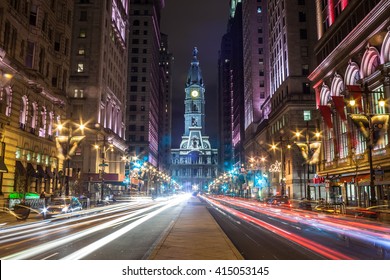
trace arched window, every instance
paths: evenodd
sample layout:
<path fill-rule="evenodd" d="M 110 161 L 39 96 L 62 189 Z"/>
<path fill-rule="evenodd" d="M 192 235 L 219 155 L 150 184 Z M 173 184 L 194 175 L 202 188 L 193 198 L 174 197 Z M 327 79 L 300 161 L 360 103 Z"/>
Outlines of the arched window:
<path fill-rule="evenodd" d="M 338 120 L 334 122 L 339 125 L 334 129 L 338 129 L 334 133 L 337 135 L 335 139 L 338 141 L 338 145 L 336 146 L 340 147 L 339 152 L 339 157 L 341 158 L 345 158 L 349 155 L 348 136 L 347 119 L 340 116 L 340 114 L 335 114 L 335 118 Z M 332 96 L 340 96 L 341 94 L 344 90 L 344 85 L 342 77 L 338 74 L 336 73 L 332 82 L 331 90 Z M 344 112 L 344 117 L 347 115 L 346 108 L 344 105 L 342 109 Z M 341 110 L 340 108 L 337 109 Z M 335 106 L 337 106 L 336 103 Z"/>
<path fill-rule="evenodd" d="M 5 93 L 5 112 L 4 112 L 6 116 L 10 117 L 11 116 L 12 100 L 12 90 L 9 86 L 4 89 Z"/>
<path fill-rule="evenodd" d="M 53 112 L 49 112 L 49 117 L 48 130 L 47 130 L 49 138 L 51 138 L 53 135 L 53 126 L 54 114 Z"/>
<path fill-rule="evenodd" d="M 44 137 L 46 136 L 47 118 L 47 111 L 45 107 L 42 107 L 40 112 L 39 121 L 39 135 L 40 137 Z"/>
<path fill-rule="evenodd" d="M 354 62 L 352 62 L 350 61 L 345 73 L 344 82 L 345 85 L 356 85 L 358 80 L 360 80 L 360 71 L 358 65 Z"/>
<path fill-rule="evenodd" d="M 332 162 L 335 157 L 335 143 L 334 132 L 333 128 L 330 128 L 322 122 L 323 124 L 323 129 L 324 140 L 323 138 L 324 148 L 325 158 L 328 162 Z M 320 105 L 324 106 L 328 105 L 331 99 L 331 92 L 328 86 L 324 83 L 322 86 L 320 93 Z"/>
<path fill-rule="evenodd" d="M 331 93 L 329 87 L 325 84 L 323 84 L 320 93 L 320 105 L 328 105 L 328 104 L 331 99 Z"/>
<path fill-rule="evenodd" d="M 390 31 L 388 31 L 384 39 L 381 50 L 381 63 L 383 63 L 390 62 Z"/>
<path fill-rule="evenodd" d="M 35 133 L 37 127 L 38 117 L 38 104 L 35 102 L 33 102 L 31 108 L 32 108 L 31 113 L 31 131 L 29 132 L 34 133 Z"/>
<path fill-rule="evenodd" d="M 21 104 L 20 117 L 19 115 L 20 128 L 24 130 L 26 129 L 26 125 L 28 113 L 28 100 L 27 96 L 23 96 L 21 102 L 22 100 Z"/>
<path fill-rule="evenodd" d="M 380 64 L 380 58 L 378 50 L 374 47 L 369 47 L 364 54 L 362 61 L 361 73 L 360 73 L 362 77 L 367 77 L 374 73 L 377 68 Z"/>

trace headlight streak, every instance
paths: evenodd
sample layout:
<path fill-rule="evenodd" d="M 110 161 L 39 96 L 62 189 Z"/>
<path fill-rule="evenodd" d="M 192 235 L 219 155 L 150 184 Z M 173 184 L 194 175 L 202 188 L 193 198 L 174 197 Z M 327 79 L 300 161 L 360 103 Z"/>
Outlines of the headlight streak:
<path fill-rule="evenodd" d="M 134 212 L 119 218 L 114 219 L 107 222 L 91 228 L 72 234 L 66 237 L 60 238 L 28 249 L 8 256 L 0 257 L 4 260 L 28 259 L 48 251 L 70 243 L 71 242 L 77 240 L 86 236 L 94 233 L 108 228 L 124 220 L 129 219 L 138 215 L 142 213 L 150 211 L 157 207 L 161 207 L 163 204 L 162 208 L 166 209 L 175 205 L 179 204 L 183 199 L 177 199 L 172 202 L 166 202 L 159 204 L 150 206 L 146 208 L 138 210 Z M 147 220 L 148 215 L 140 219 L 143 221 Z M 135 223 L 138 225 L 141 224 L 138 219 Z M 133 223 L 128 226 L 131 227 Z M 108 239 L 102 238 L 106 241 Z M 159 214 L 159 208 L 157 211 Z M 73 257 L 73 254 L 69 255 Z M 150 215 L 154 213 L 153 211 Z"/>
<path fill-rule="evenodd" d="M 100 239 L 85 247 L 61 259 L 62 260 L 79 260 L 111 242 L 112 241 L 120 237 L 124 234 L 128 232 L 162 212 L 180 203 L 182 200 L 177 200 L 172 202 L 148 214 L 142 218 L 110 234 L 101 239 Z"/>
<path fill-rule="evenodd" d="M 108 219 L 112 219 L 112 217 L 103 217 L 103 210 L 101 212 L 95 215 L 91 221 L 91 216 L 90 216 L 84 212 L 82 216 L 75 217 L 75 219 L 69 220 L 55 219 L 57 218 L 42 221 L 38 223 L 29 224 L 21 227 L 15 227 L 2 231 L 2 233 L 10 232 L 6 235 L 2 234 L 0 238 L 0 244 L 7 242 L 14 241 L 21 239 L 34 236 L 34 232 L 38 235 L 42 235 L 42 230 L 46 230 L 46 235 L 50 231 L 62 230 L 68 227 L 68 224 L 76 222 L 79 223 L 76 225 L 82 225 L 95 222 L 96 221 L 100 221 Z M 127 206 L 119 208 L 116 208 L 116 211 L 108 210 L 110 211 L 104 211 L 104 213 L 114 213 L 122 210 L 125 208 L 129 210 Z M 118 213 L 114 215 L 119 216 L 124 216 L 124 213 Z M 79 222 L 83 220 L 88 220 L 84 222 Z M 58 227 L 56 229 L 50 229 L 54 227 Z M 62 225 L 64 225 L 62 228 L 58 226 Z"/>
<path fill-rule="evenodd" d="M 212 201 L 211 199 L 203 197 L 208 201 L 233 215 L 239 217 L 243 217 L 243 216 L 247 217 L 247 220 L 272 232 L 280 236 L 298 244 L 315 252 L 320 255 L 332 260 L 336 260 L 340 259 L 344 260 L 348 260 L 352 259 L 352 258 L 339 252 L 300 236 L 282 229 L 270 224 L 255 218 L 246 216 L 246 214 L 223 205 L 216 201 Z"/>
<path fill-rule="evenodd" d="M 60 232 L 66 229 L 73 228 L 81 227 L 81 226 L 95 222 L 101 222 L 104 220 L 110 220 L 116 217 L 120 217 L 126 214 L 122 213 L 118 213 L 107 217 L 101 217 L 97 216 L 92 220 L 87 217 L 83 217 L 77 220 L 69 221 L 62 221 L 61 223 L 51 224 L 48 225 L 39 229 L 33 231 L 34 232 L 25 235 L 26 231 L 22 232 L 18 235 L 12 238 L 7 238 L 9 239 L 0 242 L 0 244 L 5 243 L 14 242 L 14 246 L 21 243 L 33 241 L 37 238 L 42 238 L 42 230 L 45 229 L 44 236 L 52 235 L 58 232 Z M 134 219 L 139 218 L 138 216 L 134 218 L 130 218 L 119 223 L 127 222 Z M 73 222 L 77 222 L 76 224 L 66 225 Z M 84 219 L 88 219 L 88 220 L 80 222 L 80 220 L 86 220 Z M 62 224 L 65 224 L 59 228 L 58 226 Z M 12 234 L 15 235 L 17 234 Z M 19 241 L 21 242 L 16 242 Z"/>
<path fill-rule="evenodd" d="M 141 213 L 148 211 L 155 208 L 156 207 L 158 207 L 158 205 L 153 205 L 147 208 L 142 208 L 133 212 L 134 213 L 127 214 L 126 216 L 120 215 L 118 215 L 123 217 L 112 220 L 112 216 L 110 217 L 104 217 L 102 218 L 96 217 L 95 220 L 104 219 L 109 219 L 110 221 L 104 224 L 99 225 L 89 229 L 75 233 L 69 236 L 61 238 L 55 241 L 48 242 L 47 244 L 49 245 L 54 242 L 64 240 L 65 238 L 65 243 L 67 243 L 78 238 L 80 238 L 78 237 L 73 238 L 73 236 L 78 235 L 80 232 L 80 237 L 88 234 L 90 234 L 100 230 L 105 229 L 111 226 L 111 224 L 115 224 L 115 223 L 123 220 L 127 220 L 140 214 Z M 65 229 L 69 228 L 69 226 L 65 226 L 61 229 Z M 90 221 L 85 221 L 84 224 L 92 222 Z M 71 222 L 69 221 L 64 221 L 65 224 Z M 66 241 L 67 238 L 69 238 L 69 241 Z M 40 234 L 38 231 L 38 235 Z M 40 245 L 43 246 L 44 248 L 44 245 Z M 29 251 L 29 248 L 28 250 L 25 251 Z M 32 237 L 31 240 L 33 240 Z M 24 239 L 23 242 L 25 241 Z M 24 251 L 20 252 L 21 253 Z"/>

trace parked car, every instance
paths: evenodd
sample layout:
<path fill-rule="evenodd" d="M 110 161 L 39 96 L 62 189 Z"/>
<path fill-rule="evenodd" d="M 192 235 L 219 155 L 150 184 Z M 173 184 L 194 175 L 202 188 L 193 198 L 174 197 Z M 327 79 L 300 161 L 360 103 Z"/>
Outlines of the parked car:
<path fill-rule="evenodd" d="M 52 198 L 51 200 L 42 213 L 43 214 L 43 218 L 49 218 L 55 215 L 70 213 L 82 210 L 82 205 L 78 199 L 79 198 L 73 197 L 55 197 L 57 198 Z"/>
<path fill-rule="evenodd" d="M 312 210 L 312 208 L 311 201 L 306 199 L 307 198 L 302 198 L 299 202 L 299 206 L 298 204 L 299 209 L 308 210 Z"/>
<path fill-rule="evenodd" d="M 277 206 L 290 207 L 292 206 L 290 201 L 288 197 L 286 196 L 275 196 L 266 200 L 266 202 L 268 205 Z"/>

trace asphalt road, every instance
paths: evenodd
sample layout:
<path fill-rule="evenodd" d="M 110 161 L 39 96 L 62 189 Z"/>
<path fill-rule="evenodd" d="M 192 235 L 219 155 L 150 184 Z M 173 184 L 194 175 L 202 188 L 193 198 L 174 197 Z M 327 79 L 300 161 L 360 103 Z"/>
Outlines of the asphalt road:
<path fill-rule="evenodd" d="M 390 229 L 387 224 L 382 224 L 337 218 L 333 216 L 328 216 L 307 211 L 268 206 L 253 202 L 243 201 L 239 199 L 225 198 L 209 198 L 210 203 L 208 207 L 210 212 L 245 259 L 282 260 L 291 260 L 350 259 L 367 260 L 390 259 Z"/>
<path fill-rule="evenodd" d="M 106 207 L 100 212 L 95 211 L 75 213 L 70 217 L 61 216 L 53 219 L 42 220 L 22 226 L 12 227 L 1 232 L 0 239 L 0 259 L 32 259 L 36 260 L 49 259 L 121 260 L 135 260 L 146 259 L 179 214 L 183 206 L 180 201 L 169 200 L 167 201 L 152 201 L 141 203 L 130 202 L 117 204 L 110 207 Z"/>

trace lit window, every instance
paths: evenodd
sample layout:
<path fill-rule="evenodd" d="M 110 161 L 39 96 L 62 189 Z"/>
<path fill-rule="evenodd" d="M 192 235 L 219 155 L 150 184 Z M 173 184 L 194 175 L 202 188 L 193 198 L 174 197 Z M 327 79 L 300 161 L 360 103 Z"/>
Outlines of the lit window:
<path fill-rule="evenodd" d="M 261 7 L 257 7 L 257 13 L 261 13 Z"/>
<path fill-rule="evenodd" d="M 86 36 L 86 31 L 84 30 L 80 30 L 79 35 L 80 38 L 85 38 Z"/>
<path fill-rule="evenodd" d="M 85 55 L 85 51 L 84 47 L 80 47 L 78 50 L 78 55 Z"/>
<path fill-rule="evenodd" d="M 82 63 L 78 63 L 77 70 L 77 72 L 82 73 L 80 72 L 84 72 L 84 64 Z"/>

